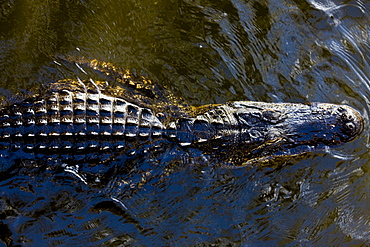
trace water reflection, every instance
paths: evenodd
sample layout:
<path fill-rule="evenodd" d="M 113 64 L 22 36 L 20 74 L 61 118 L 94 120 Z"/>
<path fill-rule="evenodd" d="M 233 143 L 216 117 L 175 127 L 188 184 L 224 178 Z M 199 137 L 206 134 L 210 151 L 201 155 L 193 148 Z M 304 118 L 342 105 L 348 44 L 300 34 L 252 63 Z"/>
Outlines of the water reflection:
<path fill-rule="evenodd" d="M 0 224 L 1 231 L 0 238 L 5 244 L 82 245 L 145 245 L 149 246 L 210 244 L 236 246 L 369 245 L 369 166 L 367 150 L 369 143 L 368 117 L 369 113 L 369 3 L 359 1 L 340 2 L 324 1 L 199 1 L 76 1 L 33 1 L 28 4 L 15 1 L 0 3 L 0 73 L 1 93 L 10 100 L 17 91 L 27 95 L 46 83 L 63 78 L 89 77 L 93 75 L 53 64 L 56 56 L 83 57 L 111 62 L 154 80 L 191 104 L 222 103 L 229 100 L 253 100 L 273 102 L 318 102 L 344 103 L 359 109 L 365 118 L 365 130 L 358 140 L 328 152 L 280 160 L 266 167 L 259 166 L 231 169 L 228 165 L 193 150 L 189 152 L 172 146 L 165 147 L 164 151 L 147 159 L 135 161 L 134 169 L 128 172 L 118 160 L 110 164 L 109 171 L 100 178 L 101 184 L 86 183 L 74 173 L 51 169 L 52 165 L 23 161 L 6 176 L 1 175 Z"/>

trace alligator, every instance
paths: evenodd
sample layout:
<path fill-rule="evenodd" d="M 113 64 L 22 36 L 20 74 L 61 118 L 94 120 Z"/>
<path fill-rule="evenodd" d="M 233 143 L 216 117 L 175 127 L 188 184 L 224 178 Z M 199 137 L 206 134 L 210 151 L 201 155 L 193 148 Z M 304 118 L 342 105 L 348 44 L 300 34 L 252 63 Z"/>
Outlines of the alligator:
<path fill-rule="evenodd" d="M 359 112 L 349 106 L 324 103 L 270 103 L 246 101 L 240 101 L 196 107 L 186 107 L 152 105 L 144 100 L 134 102 L 125 98 L 125 92 L 103 88 L 105 84 L 91 79 L 85 81 L 78 79 L 60 81 L 51 85 L 43 94 L 39 94 L 17 103 L 3 107 L 0 112 L 0 137 L 1 157 L 12 157 L 17 152 L 19 157 L 53 157 L 57 159 L 74 161 L 95 155 L 95 159 L 100 159 L 102 154 L 133 154 L 140 147 L 160 146 L 161 142 L 173 143 L 184 149 L 192 147 L 210 155 L 215 154 L 229 158 L 234 157 L 240 165 L 277 156 L 288 156 L 310 152 L 330 146 L 335 146 L 354 140 L 363 130 L 363 121 Z M 120 76 L 129 84 L 138 85 L 128 74 Z M 176 114 L 172 107 L 177 107 Z"/>

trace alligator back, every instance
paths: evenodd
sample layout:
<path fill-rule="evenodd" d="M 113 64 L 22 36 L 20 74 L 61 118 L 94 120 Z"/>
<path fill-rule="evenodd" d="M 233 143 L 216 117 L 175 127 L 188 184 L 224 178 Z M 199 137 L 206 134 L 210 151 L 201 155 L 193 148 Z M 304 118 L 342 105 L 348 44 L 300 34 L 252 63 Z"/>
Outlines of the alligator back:
<path fill-rule="evenodd" d="M 14 150 L 22 149 L 24 151 L 32 153 L 65 153 L 72 152 L 87 153 L 99 150 L 122 150 L 126 145 L 125 140 L 134 139 L 144 141 L 160 137 L 164 128 L 162 124 L 150 109 L 144 108 L 128 102 L 123 99 L 102 94 L 97 86 L 93 88 L 89 88 L 82 83 L 78 86 L 61 88 L 50 90 L 44 95 L 34 97 L 2 109 L 0 113 L 0 143 L 3 149 Z"/>

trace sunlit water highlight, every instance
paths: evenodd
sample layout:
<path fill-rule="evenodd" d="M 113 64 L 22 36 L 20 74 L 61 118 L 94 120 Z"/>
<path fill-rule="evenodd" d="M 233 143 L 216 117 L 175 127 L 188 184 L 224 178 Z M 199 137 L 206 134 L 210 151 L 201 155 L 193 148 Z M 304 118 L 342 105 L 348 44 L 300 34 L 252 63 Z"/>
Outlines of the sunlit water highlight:
<path fill-rule="evenodd" d="M 188 151 L 172 145 L 164 146 L 164 151 L 143 160 L 135 160 L 133 170 L 126 172 L 119 161 L 113 162 L 99 183 L 88 184 L 83 176 L 85 171 L 94 172 L 94 167 L 69 167 L 65 170 L 53 170 L 51 164 L 25 161 L 6 176 L 1 176 L 0 221 L 0 238 L 4 244 L 31 246 L 39 245 L 78 246 L 94 245 L 171 246 L 217 245 L 244 246 L 370 246 L 369 171 L 369 42 L 369 3 L 361 1 L 340 2 L 324 1 L 127 1 L 67 1 L 47 2 L 34 0 L 27 5 L 13 1 L 1 4 L 0 51 L 0 79 L 1 93 L 12 101 L 15 93 L 31 94 L 46 83 L 63 78 L 88 79 L 95 76 L 74 66 L 63 66 L 52 63 L 59 56 L 83 57 L 109 62 L 132 70 L 151 79 L 191 104 L 223 103 L 232 100 L 252 100 L 274 102 L 328 102 L 349 105 L 360 110 L 365 120 L 365 128 L 360 138 L 349 144 L 322 152 L 279 160 L 269 166 L 254 166 L 230 169 L 230 164 L 223 164 L 196 150 Z"/>

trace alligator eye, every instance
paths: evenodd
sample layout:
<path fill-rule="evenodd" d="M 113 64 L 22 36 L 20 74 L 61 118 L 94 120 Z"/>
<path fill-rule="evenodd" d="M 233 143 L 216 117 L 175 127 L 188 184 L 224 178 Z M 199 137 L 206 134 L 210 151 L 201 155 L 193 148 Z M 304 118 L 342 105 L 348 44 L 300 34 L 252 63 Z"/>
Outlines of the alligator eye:
<path fill-rule="evenodd" d="M 354 123 L 350 122 L 349 122 L 345 124 L 344 127 L 347 132 L 351 133 L 355 131 L 356 127 Z"/>
<path fill-rule="evenodd" d="M 278 121 L 281 115 L 281 113 L 277 111 L 270 109 L 266 109 L 268 110 L 264 110 L 262 114 L 263 114 L 263 117 L 265 121 L 269 121 L 275 123 Z"/>

